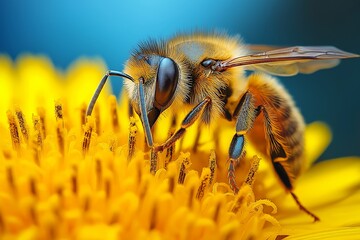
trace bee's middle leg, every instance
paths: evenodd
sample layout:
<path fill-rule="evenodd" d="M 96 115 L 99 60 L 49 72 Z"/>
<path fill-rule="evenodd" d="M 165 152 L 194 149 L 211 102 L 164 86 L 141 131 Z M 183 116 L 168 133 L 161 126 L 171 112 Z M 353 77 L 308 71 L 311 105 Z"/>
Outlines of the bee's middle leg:
<path fill-rule="evenodd" d="M 228 155 L 229 153 L 229 158 L 228 177 L 230 186 L 235 193 L 238 192 L 239 189 L 236 183 L 235 172 L 235 167 L 238 161 L 241 157 L 243 153 L 243 149 L 245 141 L 244 135 L 251 129 L 257 116 L 258 116 L 261 111 L 261 106 L 257 107 L 254 104 L 254 97 L 250 92 L 246 92 L 241 98 L 232 116 L 236 119 L 236 132 L 233 137 L 230 145 Z"/>
<path fill-rule="evenodd" d="M 157 152 L 162 151 L 169 148 L 170 147 L 178 140 L 183 136 L 187 128 L 191 126 L 195 121 L 199 119 L 199 118 L 202 114 L 205 108 L 211 103 L 211 98 L 207 97 L 203 100 L 191 110 L 183 120 L 181 124 L 181 128 L 178 130 L 162 144 L 155 147 L 155 151 Z"/>

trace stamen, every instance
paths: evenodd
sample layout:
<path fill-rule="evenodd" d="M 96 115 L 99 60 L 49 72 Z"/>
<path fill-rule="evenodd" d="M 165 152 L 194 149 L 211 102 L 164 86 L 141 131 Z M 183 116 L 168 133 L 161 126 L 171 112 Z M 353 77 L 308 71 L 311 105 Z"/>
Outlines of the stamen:
<path fill-rule="evenodd" d="M 197 199 L 201 200 L 203 197 L 209 185 L 210 174 L 210 169 L 208 168 L 203 168 L 200 179 L 200 185 L 197 192 L 196 197 Z"/>
<path fill-rule="evenodd" d="M 86 114 L 87 106 L 84 102 L 81 106 L 80 110 L 80 114 L 81 126 L 84 126 L 86 122 Z"/>
<path fill-rule="evenodd" d="M 179 173 L 178 182 L 179 184 L 183 184 L 187 173 L 189 168 L 190 168 L 191 164 L 190 157 L 190 153 L 181 153 L 179 159 L 181 162 Z"/>
<path fill-rule="evenodd" d="M 119 128 L 119 123 L 117 110 L 117 106 L 116 97 L 112 95 L 112 96 L 109 97 L 110 105 L 110 113 L 112 118 L 112 122 L 113 130 L 116 132 L 118 132 Z"/>
<path fill-rule="evenodd" d="M 28 142 L 29 138 L 29 132 L 28 127 L 25 120 L 24 116 L 22 112 L 18 107 L 16 110 L 15 110 L 19 125 L 21 133 L 22 133 L 22 135 L 26 142 Z"/>
<path fill-rule="evenodd" d="M 134 117 L 130 117 L 129 135 L 128 143 L 129 147 L 128 154 L 128 161 L 130 161 L 133 156 L 135 151 L 136 137 L 138 129 L 135 122 L 135 118 Z"/>
<path fill-rule="evenodd" d="M 214 213 L 213 219 L 215 223 L 218 223 L 220 211 L 221 206 L 221 202 L 217 202 Z"/>
<path fill-rule="evenodd" d="M 57 132 L 57 136 L 58 144 L 60 152 L 64 155 L 65 149 L 65 141 L 64 137 L 65 133 L 63 115 L 62 106 L 60 102 L 58 100 L 55 104 L 55 114 L 57 127 L 56 132 Z"/>
<path fill-rule="evenodd" d="M 166 153 L 166 157 L 164 163 L 164 168 L 167 169 L 167 166 L 172 160 L 175 147 L 175 143 L 168 148 L 167 147 Z M 172 118 L 171 126 L 169 131 L 168 138 L 169 138 L 175 133 L 176 129 L 176 116 L 175 114 Z"/>
<path fill-rule="evenodd" d="M 158 152 L 153 150 L 154 149 L 151 149 L 150 154 L 150 173 L 154 175 L 155 175 L 157 167 L 158 156 Z"/>
<path fill-rule="evenodd" d="M 193 187 L 191 187 L 189 193 L 189 198 L 188 205 L 190 209 L 191 209 L 193 205 L 193 201 L 195 192 L 195 188 Z"/>
<path fill-rule="evenodd" d="M 272 210 L 271 214 L 276 214 L 277 212 L 277 207 L 274 203 L 267 199 L 259 199 L 261 200 L 257 200 L 257 201 L 252 203 L 249 207 L 253 209 L 257 209 L 260 206 L 268 206 L 272 208 Z"/>
<path fill-rule="evenodd" d="M 32 145 L 34 154 L 34 159 L 37 165 L 40 165 L 40 157 L 43 144 L 43 141 L 41 132 L 41 128 L 40 124 L 41 124 L 39 116 L 33 115 L 32 118 L 33 119 L 34 131 L 35 133 L 32 141 Z"/>
<path fill-rule="evenodd" d="M 14 179 L 14 176 L 13 169 L 10 165 L 7 169 L 6 173 L 7 179 L 8 184 L 14 195 L 16 195 L 17 191 Z"/>
<path fill-rule="evenodd" d="M 253 198 L 253 193 L 251 187 L 248 185 L 242 185 L 242 186 L 236 195 L 232 206 L 231 209 L 231 211 L 236 214 L 243 205 L 247 205 L 247 200 L 256 200 L 254 199 Z"/>
<path fill-rule="evenodd" d="M 29 185 L 30 193 L 35 197 L 39 196 L 38 195 L 38 192 L 37 191 L 35 179 L 31 177 L 29 180 Z"/>
<path fill-rule="evenodd" d="M 94 125 L 94 118 L 90 116 L 89 115 L 86 122 L 84 135 L 82 147 L 83 153 L 86 154 L 88 152 L 90 145 L 92 133 Z"/>
<path fill-rule="evenodd" d="M 36 210 L 34 204 L 31 204 L 29 207 L 29 213 L 32 220 L 35 225 L 39 224 L 38 223 L 38 218 L 36 212 Z"/>
<path fill-rule="evenodd" d="M 100 159 L 96 159 L 95 164 L 96 180 L 96 184 L 98 189 L 100 188 L 102 180 L 102 165 Z"/>
<path fill-rule="evenodd" d="M 0 232 L 5 232 L 5 224 L 3 216 L 0 210 Z"/>
<path fill-rule="evenodd" d="M 209 182 L 210 187 L 214 181 L 215 176 L 216 164 L 216 155 L 214 150 L 211 150 L 209 161 L 210 177 Z"/>
<path fill-rule="evenodd" d="M 63 111 L 61 102 L 59 100 L 55 102 L 55 112 L 56 120 L 63 120 Z"/>
<path fill-rule="evenodd" d="M 42 130 L 41 125 L 41 121 L 39 116 L 35 115 L 33 115 L 33 124 L 35 133 L 35 137 L 34 142 L 37 147 L 41 149 L 42 149 L 43 142 L 43 138 L 41 132 Z"/>
<path fill-rule="evenodd" d="M 100 135 L 101 131 L 101 122 L 100 113 L 100 109 L 99 105 L 96 105 L 94 111 L 95 109 L 94 113 L 95 117 L 95 130 L 98 135 Z"/>
<path fill-rule="evenodd" d="M 251 166 L 248 173 L 247 177 L 245 181 L 245 184 L 247 184 L 251 186 L 253 184 L 254 180 L 255 173 L 258 171 L 260 159 L 258 156 L 254 155 L 251 163 Z"/>
<path fill-rule="evenodd" d="M 173 192 L 175 187 L 175 178 L 172 174 L 170 177 L 169 175 L 169 181 L 168 179 L 169 183 L 169 192 Z"/>
<path fill-rule="evenodd" d="M 39 115 L 40 121 L 41 131 L 42 137 L 44 140 L 47 134 L 46 129 L 45 113 L 45 109 L 40 107 L 37 110 L 38 115 Z"/>
<path fill-rule="evenodd" d="M 111 184 L 110 179 L 106 179 L 104 182 L 105 193 L 106 195 L 106 199 L 110 199 L 111 193 Z"/>
<path fill-rule="evenodd" d="M 16 150 L 19 150 L 20 148 L 20 139 L 17 126 L 15 119 L 15 117 L 13 113 L 10 110 L 8 111 L 7 112 L 8 121 L 9 125 L 10 133 L 12 141 L 13 148 Z"/>
<path fill-rule="evenodd" d="M 76 195 L 78 191 L 78 186 L 77 171 L 77 167 L 75 166 L 74 165 L 73 170 L 74 170 L 70 180 L 71 180 L 71 189 L 74 195 Z"/>
<path fill-rule="evenodd" d="M 90 198 L 88 195 L 84 197 L 83 204 L 83 210 L 85 214 L 90 208 Z"/>
<path fill-rule="evenodd" d="M 119 216 L 120 215 L 116 212 L 114 213 L 113 214 L 110 219 L 108 223 L 110 225 L 112 225 L 118 222 Z"/>
<path fill-rule="evenodd" d="M 153 229 L 155 229 L 156 225 L 157 213 L 157 205 L 155 202 L 154 205 L 152 209 L 150 223 L 150 230 Z"/>

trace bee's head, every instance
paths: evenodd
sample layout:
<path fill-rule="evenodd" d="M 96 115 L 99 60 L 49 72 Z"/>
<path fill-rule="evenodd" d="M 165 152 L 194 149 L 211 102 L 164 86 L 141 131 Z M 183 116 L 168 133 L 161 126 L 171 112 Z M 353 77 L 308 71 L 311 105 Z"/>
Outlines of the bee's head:
<path fill-rule="evenodd" d="M 175 93 L 179 82 L 179 66 L 173 59 L 151 54 L 136 54 L 127 63 L 124 71 L 131 75 L 135 82 L 129 80 L 125 81 L 125 86 L 128 92 L 131 103 L 134 109 L 140 117 L 140 100 L 138 86 L 138 81 L 142 80 L 144 84 L 144 98 L 147 114 L 149 121 L 150 127 L 152 127 L 161 113 L 171 105 L 174 100 Z"/>

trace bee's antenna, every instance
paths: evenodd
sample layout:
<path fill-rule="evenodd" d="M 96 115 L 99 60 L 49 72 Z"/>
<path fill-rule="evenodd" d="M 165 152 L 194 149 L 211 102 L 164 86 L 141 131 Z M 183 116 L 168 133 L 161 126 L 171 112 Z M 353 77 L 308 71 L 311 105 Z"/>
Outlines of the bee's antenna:
<path fill-rule="evenodd" d="M 91 115 L 95 104 L 100 93 L 109 76 L 116 76 L 126 78 L 134 82 L 134 79 L 129 75 L 121 72 L 110 70 L 109 70 L 102 79 L 99 84 L 89 104 L 86 115 L 89 116 Z"/>

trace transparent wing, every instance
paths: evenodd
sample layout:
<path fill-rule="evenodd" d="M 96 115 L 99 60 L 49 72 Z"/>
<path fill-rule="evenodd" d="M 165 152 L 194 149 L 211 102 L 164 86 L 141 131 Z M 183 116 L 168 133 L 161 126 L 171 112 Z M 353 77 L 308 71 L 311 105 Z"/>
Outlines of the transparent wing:
<path fill-rule="evenodd" d="M 253 53 L 249 55 L 234 58 L 229 60 L 221 61 L 216 64 L 215 69 L 221 71 L 234 67 L 241 66 L 248 70 L 258 70 L 267 72 L 273 75 L 290 76 L 299 73 L 312 73 L 321 69 L 331 68 L 337 65 L 341 59 L 359 57 L 359 55 L 346 52 L 331 46 L 300 46 L 281 48 L 277 48 L 259 45 L 251 46 L 250 44 L 249 48 Z"/>

